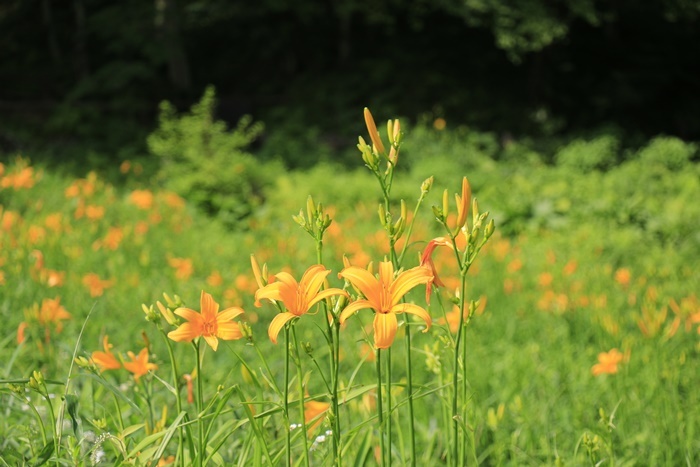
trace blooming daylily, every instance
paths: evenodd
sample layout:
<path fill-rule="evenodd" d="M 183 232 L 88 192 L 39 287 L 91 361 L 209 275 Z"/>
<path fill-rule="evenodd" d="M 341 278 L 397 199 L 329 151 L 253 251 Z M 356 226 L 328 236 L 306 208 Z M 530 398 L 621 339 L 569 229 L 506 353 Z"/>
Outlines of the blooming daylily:
<path fill-rule="evenodd" d="M 304 417 L 307 428 L 308 435 L 311 436 L 322 423 L 326 413 L 332 404 L 320 401 L 310 400 L 304 403 Z"/>
<path fill-rule="evenodd" d="M 347 295 L 346 291 L 336 288 L 320 290 L 326 277 L 331 272 L 320 264 L 309 267 L 303 275 L 299 283 L 288 272 L 280 272 L 274 276 L 277 280 L 256 291 L 255 298 L 256 306 L 260 306 L 260 300 L 265 299 L 283 303 L 286 311 L 278 314 L 272 321 L 267 332 L 271 341 L 276 344 L 278 334 L 287 322 L 306 313 L 314 305 L 320 301 L 335 295 Z"/>
<path fill-rule="evenodd" d="M 106 334 L 103 338 L 103 344 L 104 352 L 100 351 L 94 351 L 91 356 L 92 360 L 99 368 L 101 372 L 111 370 L 120 369 L 122 365 L 116 357 L 111 351 L 112 345 L 108 341 L 108 337 Z"/>
<path fill-rule="evenodd" d="M 55 323 L 57 332 L 61 332 L 62 328 L 62 321 L 71 318 L 71 315 L 67 311 L 60 303 L 60 298 L 58 297 L 53 299 L 44 299 L 38 314 L 38 319 L 39 323 L 46 326 L 50 323 Z"/>
<path fill-rule="evenodd" d="M 183 307 L 177 308 L 173 313 L 189 321 L 182 324 L 175 330 L 167 334 L 170 339 L 177 342 L 189 342 L 198 337 L 203 337 L 209 346 L 216 352 L 218 346 L 218 339 L 233 340 L 241 338 L 242 334 L 238 323 L 230 321 L 244 312 L 240 307 L 232 307 L 219 312 L 219 304 L 215 302 L 210 294 L 202 291 L 200 301 L 201 312 Z"/>
<path fill-rule="evenodd" d="M 340 316 L 341 324 L 356 311 L 367 308 L 375 310 L 374 327 L 374 340 L 377 348 L 382 349 L 390 347 L 393 342 L 398 326 L 396 314 L 405 312 L 417 315 L 424 320 L 427 326 L 424 332 L 431 327 L 431 318 L 426 310 L 414 304 L 401 303 L 401 299 L 413 288 L 420 284 L 427 284 L 433 280 L 433 276 L 429 268 L 420 266 L 401 272 L 394 280 L 394 269 L 391 262 L 386 261 L 379 264 L 379 279 L 368 271 L 354 266 L 347 267 L 338 275 L 347 280 L 363 294 L 365 298 L 356 300 L 348 305 L 342 312 Z"/>
<path fill-rule="evenodd" d="M 148 348 L 143 348 L 136 357 L 133 352 L 129 351 L 128 356 L 132 360 L 128 362 L 124 362 L 124 368 L 133 373 L 135 380 L 138 380 L 142 376 L 148 373 L 148 371 L 155 370 L 159 367 L 157 364 L 147 362 L 149 359 Z"/>
<path fill-rule="evenodd" d="M 438 287 L 443 287 L 444 285 L 438 275 L 432 258 L 432 254 L 436 247 L 441 246 L 446 246 L 454 250 L 454 247 L 450 241 L 444 237 L 437 237 L 429 241 L 425 249 L 421 255 L 420 261 L 420 265 L 429 268 L 433 277 L 432 280 L 426 283 L 426 302 L 429 304 L 433 284 Z"/>
<path fill-rule="evenodd" d="M 614 348 L 608 352 L 603 352 L 599 353 L 598 358 L 599 363 L 595 364 L 591 369 L 591 371 L 594 376 L 598 376 L 602 374 L 615 374 L 618 370 L 618 364 L 622 362 L 624 358 L 624 356 L 618 349 Z"/>

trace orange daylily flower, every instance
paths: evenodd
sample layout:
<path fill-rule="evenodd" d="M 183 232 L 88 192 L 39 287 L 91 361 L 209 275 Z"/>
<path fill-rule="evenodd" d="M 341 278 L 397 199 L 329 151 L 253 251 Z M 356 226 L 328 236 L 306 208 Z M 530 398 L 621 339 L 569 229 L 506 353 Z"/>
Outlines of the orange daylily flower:
<path fill-rule="evenodd" d="M 318 401 L 310 400 L 304 403 L 304 417 L 307 428 L 307 433 L 310 437 L 322 423 L 326 413 L 330 407 L 330 403 Z"/>
<path fill-rule="evenodd" d="M 435 279 L 428 268 L 420 266 L 401 272 L 395 279 L 393 264 L 388 261 L 380 262 L 378 279 L 367 270 L 355 266 L 346 267 L 338 276 L 347 280 L 363 294 L 365 298 L 356 300 L 347 306 L 340 315 L 341 324 L 356 311 L 367 308 L 375 309 L 374 328 L 374 336 L 375 344 L 378 349 L 384 349 L 390 347 L 393 342 L 398 326 L 396 314 L 405 312 L 417 315 L 425 321 L 426 326 L 425 332 L 431 327 L 431 318 L 426 310 L 414 304 L 400 303 L 401 299 L 413 288 L 420 284 L 427 284 Z"/>
<path fill-rule="evenodd" d="M 132 360 L 123 364 L 124 368 L 133 373 L 135 380 L 138 381 L 141 376 L 146 375 L 149 371 L 158 369 L 158 365 L 153 363 L 149 363 L 149 356 L 147 348 L 143 348 L 136 357 L 133 352 L 129 351 L 128 356 Z"/>
<path fill-rule="evenodd" d="M 112 286 L 114 282 L 111 280 L 101 280 L 97 274 L 93 273 L 88 273 L 83 277 L 82 282 L 85 286 L 89 288 L 91 297 L 97 297 L 102 295 L 105 288 L 108 288 Z"/>
<path fill-rule="evenodd" d="M 17 336 L 16 340 L 18 345 L 23 343 L 26 339 L 26 337 L 25 332 L 28 326 L 29 325 L 25 322 L 21 322 L 17 330 Z"/>
<path fill-rule="evenodd" d="M 120 362 L 110 350 L 113 346 L 108 341 L 108 337 L 106 334 L 103 338 L 103 345 L 104 351 L 94 351 L 91 356 L 92 360 L 99 368 L 101 372 L 118 369 L 122 366 Z"/>
<path fill-rule="evenodd" d="M 177 308 L 174 313 L 188 321 L 169 333 L 168 337 L 172 340 L 178 342 L 189 342 L 198 337 L 202 337 L 215 352 L 218 347 L 218 339 L 229 340 L 235 340 L 243 337 L 238 323 L 231 321 L 243 313 L 243 309 L 236 307 L 231 307 L 219 312 L 219 305 L 209 293 L 202 291 L 200 301 L 201 313 L 185 307 Z"/>
<path fill-rule="evenodd" d="M 335 295 L 342 295 L 347 296 L 346 292 L 337 288 L 332 288 L 320 290 L 326 277 L 331 272 L 320 264 L 309 267 L 303 275 L 299 283 L 288 272 L 280 272 L 274 276 L 277 280 L 256 291 L 255 298 L 256 306 L 260 307 L 260 300 L 266 299 L 283 303 L 287 311 L 278 314 L 272 321 L 268 329 L 268 334 L 271 341 L 276 344 L 278 334 L 287 322 L 306 313 L 313 306 L 320 301 Z"/>
<path fill-rule="evenodd" d="M 175 276 L 177 279 L 186 280 L 190 278 L 194 271 L 192 260 L 188 258 L 168 258 L 169 265 L 175 270 Z"/>
<path fill-rule="evenodd" d="M 57 333 L 62 331 L 62 320 L 70 319 L 71 315 L 67 311 L 60 303 L 60 298 L 58 297 L 54 299 L 44 299 L 38 314 L 38 319 L 39 323 L 45 326 L 52 322 L 55 323 Z"/>
<path fill-rule="evenodd" d="M 426 303 L 430 304 L 430 298 L 433 284 L 438 287 L 444 287 L 444 283 L 439 279 L 432 257 L 433 252 L 437 246 L 446 246 L 454 250 L 454 247 L 448 239 L 444 237 L 436 237 L 428 242 L 428 243 L 420 258 L 420 265 L 424 267 L 428 267 L 433 277 L 426 285 Z"/>
<path fill-rule="evenodd" d="M 148 190 L 134 190 L 129 197 L 129 201 L 133 204 L 140 209 L 145 210 L 149 210 L 153 205 L 154 200 L 154 196 L 152 192 Z"/>
<path fill-rule="evenodd" d="M 616 374 L 618 370 L 618 364 L 622 362 L 624 358 L 624 356 L 618 349 L 614 348 L 608 352 L 599 353 L 598 358 L 599 363 L 595 364 L 591 369 L 592 375 L 597 376 L 603 374 Z"/>

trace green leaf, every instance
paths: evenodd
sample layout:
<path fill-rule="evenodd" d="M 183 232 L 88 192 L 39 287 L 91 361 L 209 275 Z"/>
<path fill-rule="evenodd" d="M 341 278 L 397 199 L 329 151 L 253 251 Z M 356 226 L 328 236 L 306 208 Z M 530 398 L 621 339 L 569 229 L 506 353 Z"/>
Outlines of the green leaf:
<path fill-rule="evenodd" d="M 49 460 L 55 449 L 55 440 L 52 439 L 45 445 L 37 455 L 30 460 L 30 464 L 34 467 L 40 466 L 45 464 Z"/>

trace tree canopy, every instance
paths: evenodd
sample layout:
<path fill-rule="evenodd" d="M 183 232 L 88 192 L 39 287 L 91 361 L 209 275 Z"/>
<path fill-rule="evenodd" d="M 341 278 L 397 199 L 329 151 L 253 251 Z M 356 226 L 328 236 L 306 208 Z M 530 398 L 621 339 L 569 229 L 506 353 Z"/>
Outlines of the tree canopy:
<path fill-rule="evenodd" d="M 699 1 L 689 0 L 612 1 L 478 0 L 304 0 L 297 2 L 262 0 L 254 2 L 216 0 L 92 1 L 6 0 L 0 8 L 0 145 L 28 140 L 16 128 L 37 128 L 54 142 L 86 137 L 113 144 L 130 139 L 139 128 L 154 127 L 159 102 L 165 98 L 184 108 L 197 100 L 207 85 L 216 85 L 222 118 L 233 120 L 246 113 L 267 121 L 296 121 L 332 133 L 353 120 L 359 106 L 381 105 L 385 112 L 413 117 L 429 111 L 452 121 L 515 134 L 553 133 L 610 124 L 649 136 L 665 132 L 688 139 L 700 139 L 700 54 Z"/>

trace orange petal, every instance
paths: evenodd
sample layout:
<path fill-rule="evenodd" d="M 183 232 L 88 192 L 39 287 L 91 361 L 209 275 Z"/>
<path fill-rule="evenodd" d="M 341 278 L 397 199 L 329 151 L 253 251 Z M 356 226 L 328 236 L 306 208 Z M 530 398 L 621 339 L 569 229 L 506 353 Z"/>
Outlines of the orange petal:
<path fill-rule="evenodd" d="M 175 330 L 168 333 L 168 338 L 174 341 L 179 342 L 190 342 L 194 339 L 200 335 L 193 327 L 191 323 L 184 323 Z"/>
<path fill-rule="evenodd" d="M 427 283 L 431 281 L 433 277 L 429 269 L 425 267 L 418 266 L 404 272 L 399 275 L 394 283 L 392 283 L 390 291 L 392 299 L 392 306 L 398 304 L 402 297 L 412 289 L 418 285 Z"/>
<path fill-rule="evenodd" d="M 280 331 L 288 321 L 296 317 L 294 313 L 287 312 L 277 314 L 273 319 L 269 326 L 268 333 L 270 340 L 275 344 L 277 344 L 277 337 Z"/>
<path fill-rule="evenodd" d="M 282 295 L 280 291 L 281 288 L 285 287 L 285 284 L 281 282 L 274 282 L 269 284 L 261 289 L 257 290 L 255 296 L 255 305 L 260 308 L 260 300 L 265 299 L 276 301 L 282 301 Z"/>
<path fill-rule="evenodd" d="M 370 302 L 366 300 L 361 299 L 355 301 L 351 303 L 346 307 L 344 309 L 341 313 L 339 319 L 340 323 L 343 324 L 345 320 L 355 313 L 356 311 L 367 308 L 373 308 Z"/>
<path fill-rule="evenodd" d="M 390 347 L 393 342 L 398 326 L 396 315 L 393 313 L 375 313 L 374 324 L 373 322 L 374 330 L 374 338 L 376 347 L 380 349 L 385 349 Z"/>
<path fill-rule="evenodd" d="M 207 343 L 213 350 L 214 351 L 216 351 L 218 347 L 218 340 L 216 336 L 207 335 L 203 335 L 205 336 L 202 336 Z"/>
<path fill-rule="evenodd" d="M 405 303 L 399 304 L 393 307 L 391 311 L 394 313 L 404 313 L 402 312 L 413 314 L 421 318 L 425 321 L 427 328 L 422 332 L 427 332 L 430 328 L 432 323 L 432 319 L 426 310 L 414 304 Z"/>
<path fill-rule="evenodd" d="M 242 335 L 239 324 L 235 322 L 227 322 L 218 324 L 217 337 L 226 340 L 232 340 L 241 339 Z"/>
<path fill-rule="evenodd" d="M 352 266 L 345 269 L 339 273 L 339 277 L 346 279 L 354 285 L 368 300 L 379 308 L 380 307 L 379 294 L 379 281 L 368 271 L 358 267 Z"/>
<path fill-rule="evenodd" d="M 200 304 L 201 314 L 205 321 L 209 321 L 214 319 L 219 309 L 219 304 L 215 302 L 211 294 L 207 293 L 202 290 L 200 300 Z"/>
<path fill-rule="evenodd" d="M 239 307 L 230 307 L 218 313 L 216 317 L 216 321 L 220 324 L 229 321 L 244 313 L 243 309 Z"/>
<path fill-rule="evenodd" d="M 315 296 L 307 305 L 307 311 L 314 305 L 320 301 L 325 299 L 331 296 L 337 295 L 341 295 L 348 296 L 347 292 L 337 288 L 327 289 L 322 291 Z"/>
<path fill-rule="evenodd" d="M 203 322 L 202 315 L 194 310 L 185 307 L 181 307 L 174 310 L 174 314 L 180 316 L 186 320 L 190 322 Z"/>

